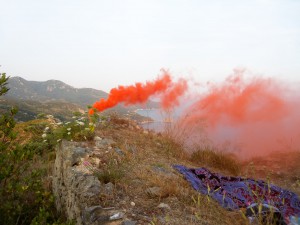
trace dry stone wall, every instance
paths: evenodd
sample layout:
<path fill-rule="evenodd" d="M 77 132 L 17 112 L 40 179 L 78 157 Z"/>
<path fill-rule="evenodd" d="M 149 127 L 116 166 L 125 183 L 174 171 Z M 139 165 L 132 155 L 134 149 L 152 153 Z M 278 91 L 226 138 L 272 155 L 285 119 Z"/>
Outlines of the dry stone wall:
<path fill-rule="evenodd" d="M 102 208 L 99 196 L 101 192 L 105 189 L 105 185 L 100 183 L 100 181 L 82 165 L 82 162 L 93 155 L 93 149 L 85 147 L 81 147 L 80 143 L 76 143 L 64 141 L 56 148 L 56 158 L 54 168 L 52 185 L 53 187 L 53 191 L 56 201 L 56 206 L 59 211 L 65 214 L 68 219 L 75 221 L 77 225 L 104 224 L 111 224 L 112 220 L 116 220 L 120 222 L 115 222 L 112 224 L 120 224 L 123 222 L 117 219 L 122 218 L 124 214 L 123 212 L 112 209 L 106 209 Z"/>

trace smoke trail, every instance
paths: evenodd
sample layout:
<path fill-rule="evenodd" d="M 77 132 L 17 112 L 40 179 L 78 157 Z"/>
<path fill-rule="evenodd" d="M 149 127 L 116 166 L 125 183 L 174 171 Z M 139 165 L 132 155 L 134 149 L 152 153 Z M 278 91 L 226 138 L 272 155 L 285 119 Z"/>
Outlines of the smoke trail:
<path fill-rule="evenodd" d="M 168 109 L 173 107 L 179 105 L 179 101 L 178 97 L 183 95 L 186 91 L 188 88 L 187 82 L 185 79 L 181 79 L 176 83 L 175 83 L 166 91 L 162 97 L 162 103 L 161 101 L 162 106 L 164 109 Z"/>
<path fill-rule="evenodd" d="M 202 96 L 187 110 L 188 115 L 179 121 L 182 127 L 192 127 L 195 129 L 189 129 L 189 137 L 197 131 L 195 124 L 202 120 L 207 125 L 206 130 L 208 138 L 214 142 L 219 144 L 231 142 L 240 149 L 239 155 L 243 157 L 258 155 L 262 155 L 279 150 L 288 150 L 300 148 L 300 102 L 299 95 L 285 84 L 279 82 L 273 79 L 267 79 L 254 77 L 246 80 L 243 75 L 244 71 L 240 71 L 236 70 L 234 75 L 230 76 L 222 85 L 210 84 L 208 92 Z M 194 144 L 200 141 L 194 138 L 194 140 L 189 140 Z"/>
<path fill-rule="evenodd" d="M 107 99 L 101 99 L 93 104 L 93 109 L 89 110 L 89 114 L 93 114 L 95 109 L 101 112 L 118 104 L 123 103 L 126 105 L 130 105 L 144 103 L 152 96 L 156 96 L 160 97 L 162 106 L 165 109 L 173 107 L 178 104 L 178 98 L 183 95 L 188 88 L 187 82 L 185 79 L 181 79 L 177 82 L 173 82 L 171 75 L 167 71 L 163 70 L 163 75 L 155 80 L 151 82 L 149 81 L 144 84 L 140 83 L 136 83 L 135 85 L 125 86 L 119 86 L 116 88 L 111 89 Z"/>

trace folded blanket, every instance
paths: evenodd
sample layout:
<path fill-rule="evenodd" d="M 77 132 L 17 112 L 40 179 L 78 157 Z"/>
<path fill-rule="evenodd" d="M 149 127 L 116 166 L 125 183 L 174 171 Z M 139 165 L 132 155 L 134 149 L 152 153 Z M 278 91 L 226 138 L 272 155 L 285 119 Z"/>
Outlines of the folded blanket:
<path fill-rule="evenodd" d="M 209 195 L 225 208 L 232 210 L 243 208 L 246 208 L 258 202 L 267 205 L 274 207 L 280 212 L 286 222 L 289 223 L 292 216 L 296 217 L 300 217 L 300 201 L 297 195 L 292 192 L 271 184 L 269 184 L 261 180 L 248 179 L 240 177 L 235 177 L 223 176 L 220 174 L 211 172 L 205 168 L 190 168 L 180 165 L 175 165 L 174 168 L 184 175 L 185 178 L 190 182 L 194 189 L 205 195 Z"/>

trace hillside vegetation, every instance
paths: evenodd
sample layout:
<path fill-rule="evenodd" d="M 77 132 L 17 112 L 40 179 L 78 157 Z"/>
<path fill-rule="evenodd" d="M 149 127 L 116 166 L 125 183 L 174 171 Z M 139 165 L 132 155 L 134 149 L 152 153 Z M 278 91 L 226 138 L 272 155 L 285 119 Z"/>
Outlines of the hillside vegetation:
<path fill-rule="evenodd" d="M 62 224 L 71 224 L 75 221 L 69 221 L 56 210 L 52 193 L 51 180 L 56 145 L 60 143 L 63 139 L 74 142 L 83 142 L 83 145 L 96 149 L 95 141 L 99 139 L 110 140 L 111 146 L 99 154 L 97 163 L 93 165 L 98 169 L 92 171 L 102 183 L 113 187 L 113 191 L 101 194 L 99 198 L 103 207 L 112 207 L 121 208 L 126 211 L 126 218 L 139 223 L 136 224 L 192 224 L 204 224 L 217 225 L 221 224 L 236 225 L 249 223 L 243 211 L 227 211 L 208 196 L 202 195 L 195 191 L 185 179 L 172 168 L 173 164 L 180 164 L 191 167 L 206 167 L 215 172 L 219 172 L 226 175 L 238 175 L 264 179 L 300 194 L 300 178 L 299 153 L 281 154 L 275 154 L 267 159 L 253 159 L 246 162 L 239 161 L 235 156 L 219 152 L 212 148 L 196 149 L 193 154 L 188 154 L 184 149 L 182 143 L 172 139 L 169 133 L 155 133 L 151 131 L 144 130 L 135 122 L 126 117 L 114 113 L 99 116 L 95 114 L 93 118 L 88 118 L 86 114 L 78 112 L 66 122 L 58 122 L 52 115 L 46 118 L 33 120 L 23 123 L 15 123 L 16 109 L 8 109 L 1 115 L 0 126 L 0 137 L 2 141 L 0 147 L 0 196 L 1 200 L 0 211 L 0 224 Z M 5 79 L 2 83 L 2 95 L 7 92 Z"/>
<path fill-rule="evenodd" d="M 44 102 L 49 101 L 63 101 L 68 102 L 79 105 L 83 108 L 100 98 L 106 98 L 108 94 L 103 91 L 98 90 L 89 88 L 75 88 L 69 85 L 57 80 L 51 80 L 43 82 L 33 81 L 28 81 L 20 77 L 14 77 L 9 80 L 8 87 L 11 91 L 7 94 L 7 98 L 8 97 L 21 100 L 27 100 Z"/>
<path fill-rule="evenodd" d="M 12 106 L 16 106 L 19 110 L 15 117 L 17 121 L 28 121 L 37 118 L 39 114 L 50 114 L 63 121 L 70 120 L 73 115 L 73 113 L 78 111 L 82 113 L 87 110 L 87 106 L 100 99 L 109 96 L 106 92 L 90 88 L 76 88 L 57 80 L 51 80 L 42 82 L 26 80 L 20 77 L 11 77 L 7 83 L 7 88 L 11 89 L 5 96 L 1 96 L 0 101 L 0 113 L 4 113 Z M 133 112 L 138 108 L 142 108 L 147 107 L 154 108 L 158 107 L 158 103 L 150 101 L 148 101 L 145 105 L 129 106 L 118 105 L 104 112 L 107 114 L 115 111 L 123 115 L 128 114 L 130 115 L 126 115 L 132 119 L 142 120 L 146 119 Z"/>

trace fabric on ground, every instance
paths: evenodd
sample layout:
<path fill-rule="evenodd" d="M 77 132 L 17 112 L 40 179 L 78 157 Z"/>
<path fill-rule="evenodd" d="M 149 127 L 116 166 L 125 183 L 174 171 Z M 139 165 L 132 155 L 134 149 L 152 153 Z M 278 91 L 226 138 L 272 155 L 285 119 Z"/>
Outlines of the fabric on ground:
<path fill-rule="evenodd" d="M 209 195 L 225 208 L 232 210 L 243 208 L 246 208 L 252 204 L 259 202 L 270 205 L 277 208 L 284 218 L 286 222 L 289 222 L 289 218 L 292 216 L 300 217 L 300 201 L 297 195 L 291 191 L 285 190 L 279 187 L 265 182 L 261 180 L 248 179 L 239 177 L 222 176 L 221 174 L 211 172 L 205 168 L 190 168 L 180 165 L 175 165 L 174 168 L 184 175 L 185 178 L 190 182 L 194 189 L 206 195 Z"/>

